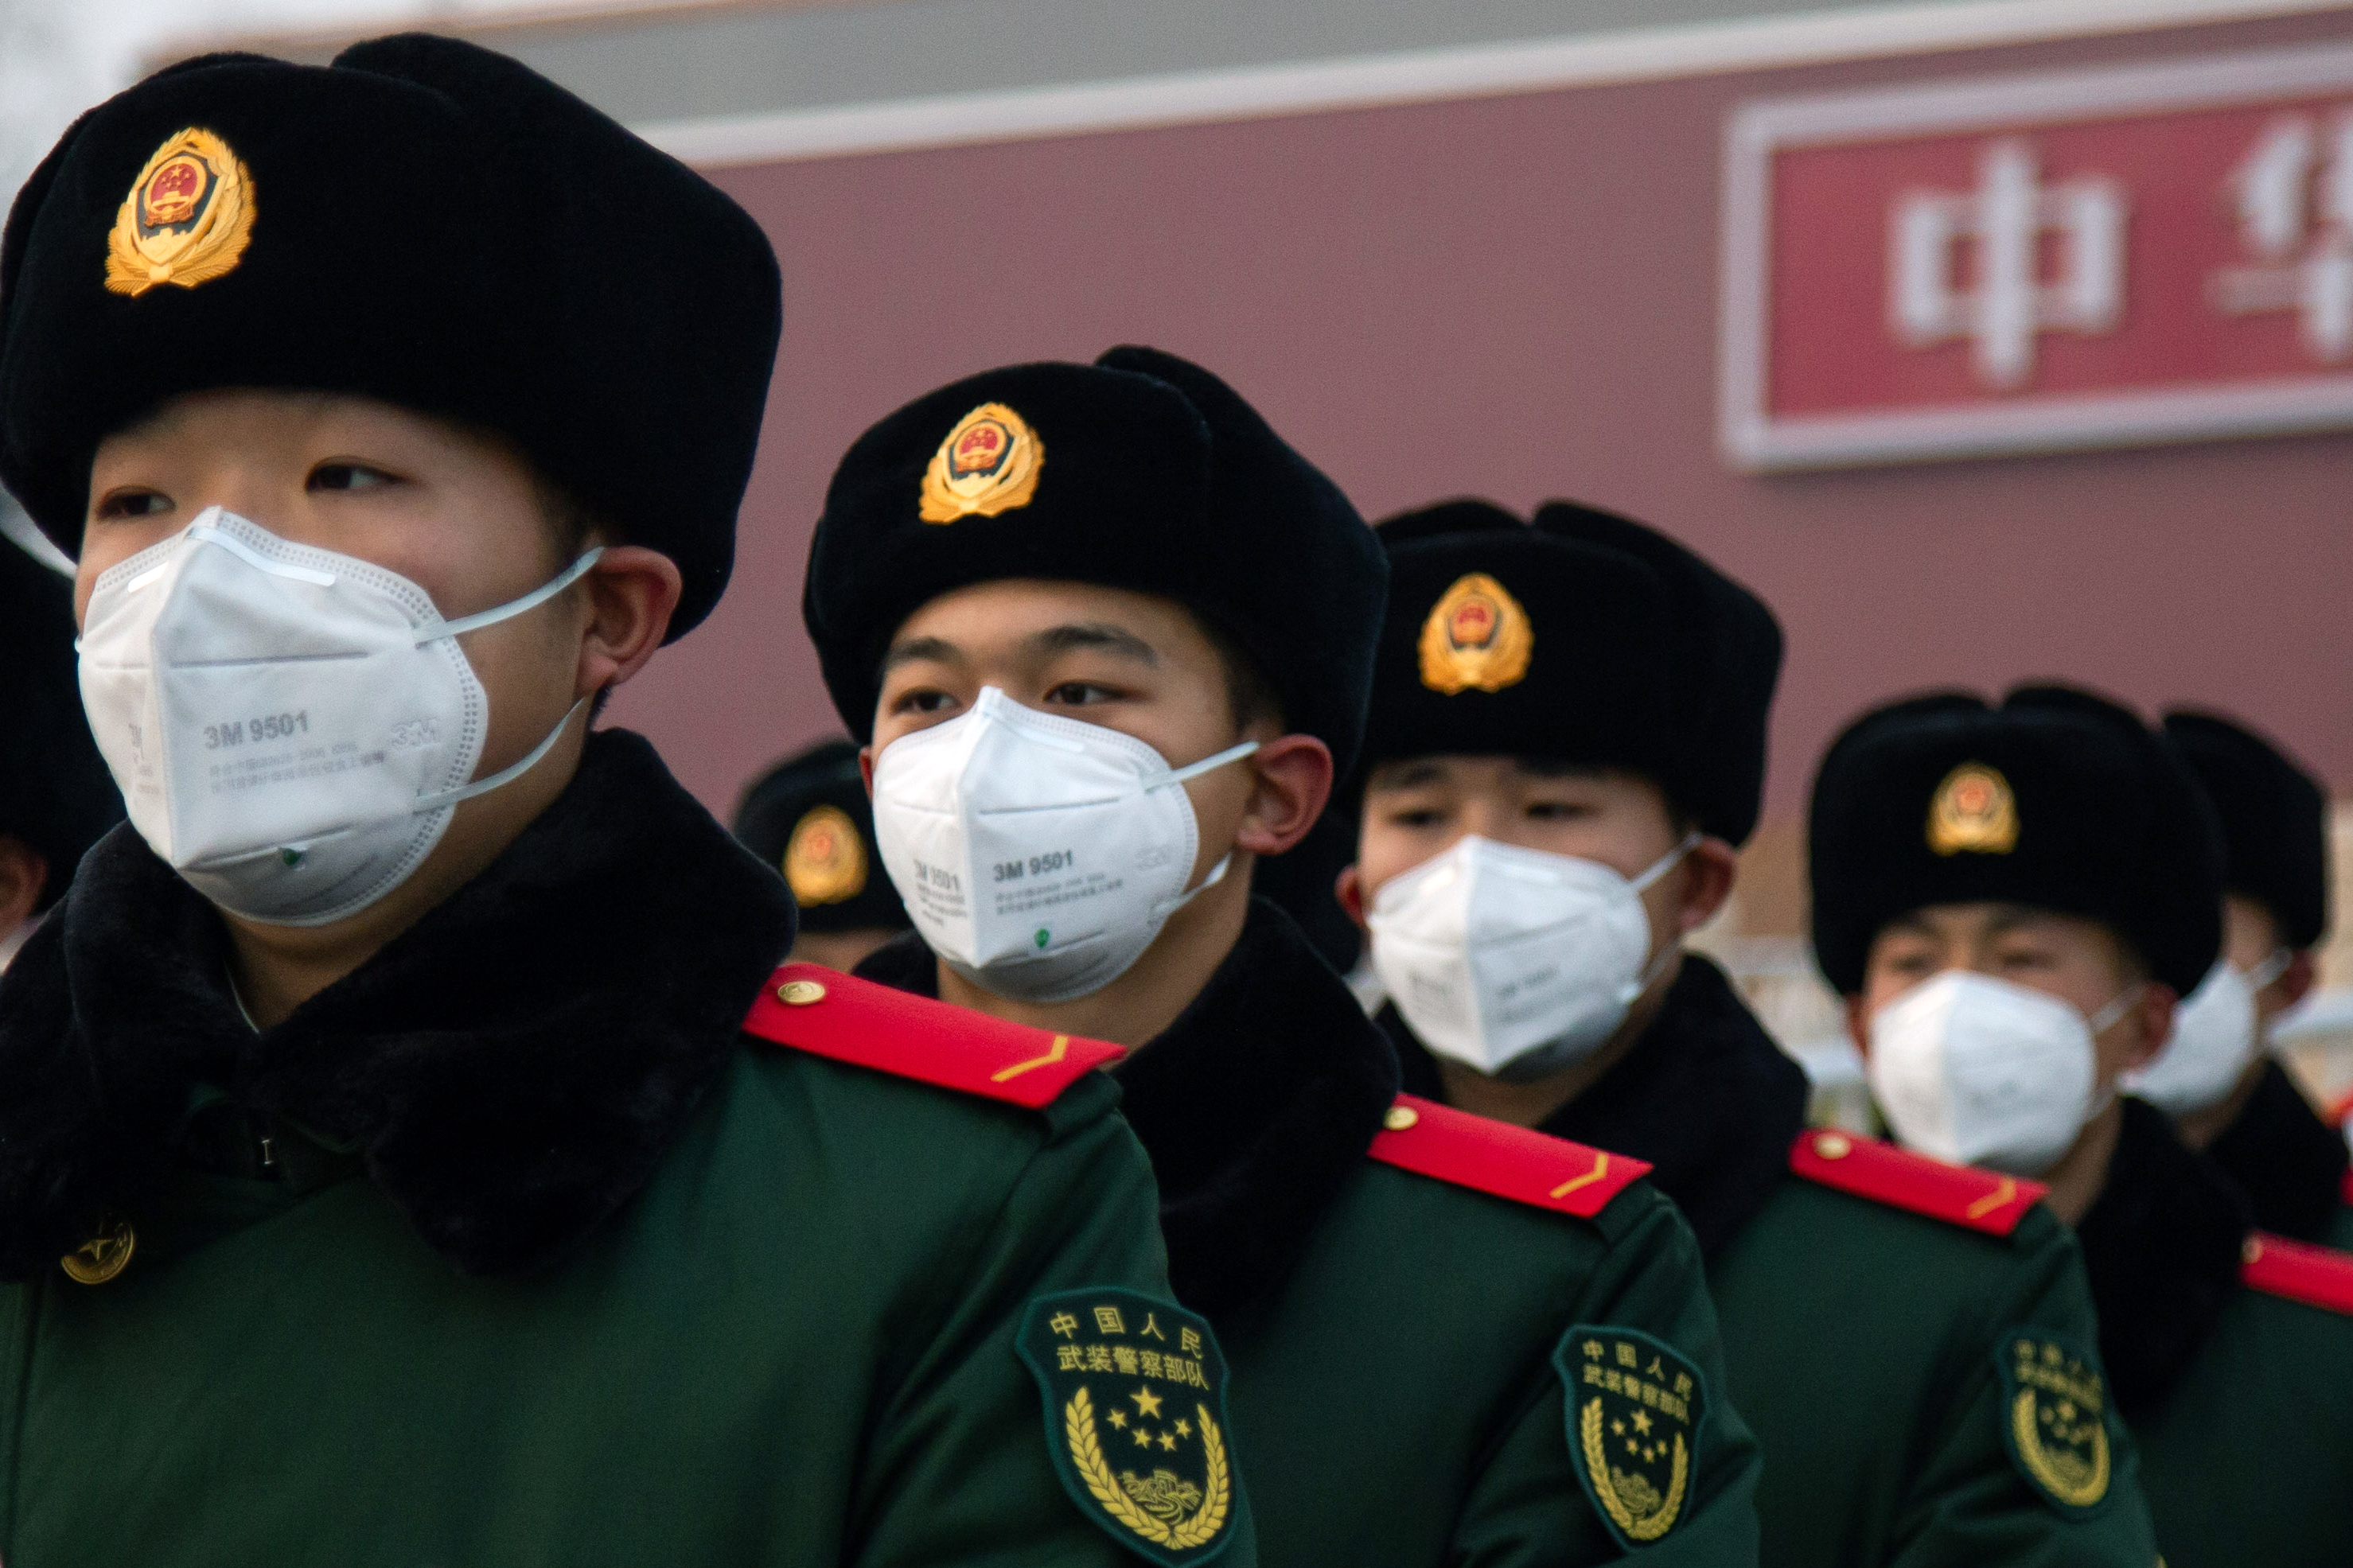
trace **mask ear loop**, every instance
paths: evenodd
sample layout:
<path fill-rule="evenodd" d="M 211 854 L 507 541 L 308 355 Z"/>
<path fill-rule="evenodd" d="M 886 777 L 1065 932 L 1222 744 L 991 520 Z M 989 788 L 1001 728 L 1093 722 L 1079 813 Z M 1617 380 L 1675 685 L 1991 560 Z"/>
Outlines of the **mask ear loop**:
<path fill-rule="evenodd" d="M 1679 844 L 1627 885 L 1637 897 L 1659 880 L 1697 847 L 1704 836 L 1694 829 Z M 1627 1005 L 1640 996 L 1662 974 L 1682 949 L 1680 938 L 1662 943 L 1656 954 L 1651 956 L 1640 975 L 1617 999 Z"/>
<path fill-rule="evenodd" d="M 1174 785 L 1252 754 L 1261 748 L 1261 742 L 1253 741 L 1240 743 L 1180 769 L 1173 770 L 1166 778 L 1154 781 L 1147 791 Z M 1183 891 L 1156 909 L 1156 918 L 1164 920 L 1183 907 L 1200 893 L 1220 883 L 1230 868 L 1232 856 L 1229 851 L 1214 865 L 1199 885 Z"/>
<path fill-rule="evenodd" d="M 2122 1018 L 2146 994 L 2146 984 L 2135 984 L 2086 1018 L 2090 1040 L 2095 1047 L 2098 1037 Z M 2105 1089 L 2095 1089 L 2078 1122 L 2078 1131 L 2104 1112 L 2117 1096 L 2117 1086 L 2112 1081 Z"/>
<path fill-rule="evenodd" d="M 495 773 L 454 788 L 418 797 L 411 809 L 413 815 L 431 812 L 486 794 L 522 775 L 547 755 L 575 717 L 588 707 L 594 697 L 585 697 L 575 702 L 556 726 L 523 758 Z"/>
<path fill-rule="evenodd" d="M 596 546 L 585 552 L 556 576 L 537 588 L 506 604 L 452 621 L 444 621 L 417 633 L 416 647 L 471 632 L 528 612 L 563 592 L 586 574 L 605 553 L 604 546 Z"/>
<path fill-rule="evenodd" d="M 2290 949 L 2284 946 L 2276 948 L 2254 968 L 2245 973 L 2243 977 L 2250 992 L 2259 992 L 2279 979 L 2293 963 L 2295 955 Z"/>

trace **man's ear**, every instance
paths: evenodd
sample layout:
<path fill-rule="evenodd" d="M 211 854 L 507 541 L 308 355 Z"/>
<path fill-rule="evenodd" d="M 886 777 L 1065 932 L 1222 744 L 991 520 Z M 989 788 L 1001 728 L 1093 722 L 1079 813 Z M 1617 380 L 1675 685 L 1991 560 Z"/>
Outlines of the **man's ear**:
<path fill-rule="evenodd" d="M 1684 892 L 1678 911 L 1678 931 L 1685 935 L 1704 925 L 1722 909 L 1736 883 L 1739 865 L 1738 852 L 1725 840 L 1703 836 L 1685 858 Z"/>
<path fill-rule="evenodd" d="M 2310 994 L 2317 982 L 2317 966 L 2314 951 L 2308 949 L 2296 952 L 2280 975 L 2268 987 L 2279 996 L 2279 1010 L 2284 1011 L 2297 1005 Z"/>
<path fill-rule="evenodd" d="M 621 685 L 639 671 L 661 644 L 682 592 L 682 579 L 677 565 L 665 554 L 641 546 L 608 546 L 582 580 L 588 600 L 588 623 L 579 658 L 575 694 L 583 697 Z"/>
<path fill-rule="evenodd" d="M 38 907 L 49 877 L 47 858 L 20 837 L 0 834 L 0 937 L 17 929 Z"/>
<path fill-rule="evenodd" d="M 863 785 L 871 801 L 873 794 L 873 783 L 877 751 L 871 742 L 859 749 L 858 757 Z"/>
<path fill-rule="evenodd" d="M 2127 1071 L 2143 1068 L 2155 1058 L 2170 1037 L 2180 996 L 2171 987 L 2153 981 L 2145 984 L 2140 996 L 2130 1011 L 2138 1016 L 2140 1037 L 2131 1058 L 2123 1065 Z"/>
<path fill-rule="evenodd" d="M 1870 1052 L 1870 1024 L 1871 1011 L 1862 994 L 1858 993 L 1843 996 L 1843 1011 L 1850 1038 L 1859 1053 L 1867 1059 Z"/>
<path fill-rule="evenodd" d="M 1337 900 L 1347 916 L 1359 930 L 1370 933 L 1365 913 L 1364 886 L 1358 866 L 1352 862 L 1338 873 L 1335 889 Z"/>
<path fill-rule="evenodd" d="M 1334 759 L 1326 744 L 1312 735 L 1293 733 L 1265 742 L 1241 763 L 1253 773 L 1253 787 L 1235 839 L 1236 848 L 1258 857 L 1279 855 L 1295 847 L 1314 826 L 1330 799 L 1335 779 Z"/>

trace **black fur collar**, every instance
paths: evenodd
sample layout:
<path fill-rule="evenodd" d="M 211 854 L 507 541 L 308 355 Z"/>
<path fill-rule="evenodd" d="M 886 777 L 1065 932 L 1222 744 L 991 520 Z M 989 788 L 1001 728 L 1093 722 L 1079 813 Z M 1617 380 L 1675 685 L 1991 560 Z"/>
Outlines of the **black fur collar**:
<path fill-rule="evenodd" d="M 2077 1228 L 2100 1325 L 2100 1349 L 2120 1413 L 2132 1419 L 2154 1408 L 2194 1358 L 2237 1283 L 2243 1241 L 2252 1225 L 2242 1196 L 2210 1161 L 2182 1145 L 2164 1115 L 2142 1100 L 2125 1098 L 2121 1133 L 2100 1195 Z"/>
<path fill-rule="evenodd" d="M 102 1214 L 137 1218 L 146 1194 L 174 1162 L 174 1135 L 198 1086 L 220 1088 L 259 1118 L 280 1119 L 364 1152 L 367 1169 L 436 1248 L 468 1273 L 517 1273 L 544 1263 L 638 1191 L 726 1062 L 745 1008 L 793 937 L 790 894 L 679 787 L 641 737 L 612 730 L 593 734 L 574 782 L 491 867 L 359 969 L 259 1036 L 244 1023 L 227 982 L 226 938 L 217 915 L 123 825 L 92 850 L 62 905 L 0 982 L 0 1278 L 29 1279 L 89 1237 Z"/>
<path fill-rule="evenodd" d="M 1802 1069 L 1773 1043 L 1717 966 L 1702 955 L 1688 952 L 1657 1016 L 1622 1058 L 1594 1084 L 1542 1124 L 1547 1133 L 1642 1159 L 1653 1166 L 1651 1180 L 1683 1209 L 1707 1258 L 1713 1258 L 1763 1207 L 1787 1172 L 1789 1147 L 1803 1125 L 1809 1087 Z M 1437 1064 L 1390 1005 L 1379 1016 L 1403 1058 L 1408 1090 L 1443 1099 Z"/>
<path fill-rule="evenodd" d="M 2339 1206 L 2349 1154 L 2345 1138 L 2318 1115 L 2276 1061 L 2266 1059 L 2254 1092 L 2238 1117 L 2208 1147 L 2205 1153 L 2247 1195 L 2257 1228 L 2316 1243 L 2326 1239 Z"/>
<path fill-rule="evenodd" d="M 1256 897 L 1238 943 L 1198 996 L 1171 1026 L 1113 1069 L 1124 1089 L 1123 1110 L 1155 1169 L 1172 1282 L 1181 1300 L 1215 1319 L 1250 1302 L 1287 1276 L 1315 1222 L 1362 1158 L 1398 1088 L 1398 1065 L 1387 1041 L 1285 912 Z M 936 964 L 919 937 L 909 931 L 860 965 L 860 975 L 905 990 L 936 995 Z"/>

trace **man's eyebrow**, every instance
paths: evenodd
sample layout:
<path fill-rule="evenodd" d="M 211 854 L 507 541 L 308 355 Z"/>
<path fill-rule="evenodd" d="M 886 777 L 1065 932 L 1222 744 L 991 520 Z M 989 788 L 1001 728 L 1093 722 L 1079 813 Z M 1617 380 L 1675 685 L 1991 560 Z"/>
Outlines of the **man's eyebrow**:
<path fill-rule="evenodd" d="M 1989 914 L 1988 935 L 1994 935 L 2052 931 L 2057 926 L 2060 918 L 2054 912 L 2031 906 L 1999 903 Z"/>
<path fill-rule="evenodd" d="M 1124 628 L 1107 623 L 1072 623 L 1039 631 L 1029 639 L 1032 647 L 1044 653 L 1054 654 L 1081 649 L 1101 650 L 1152 668 L 1158 665 L 1157 652 L 1148 642 Z"/>
<path fill-rule="evenodd" d="M 881 668 L 884 675 L 903 664 L 923 660 L 955 663 L 963 661 L 961 652 L 953 643 L 934 637 L 919 637 L 891 646 Z"/>

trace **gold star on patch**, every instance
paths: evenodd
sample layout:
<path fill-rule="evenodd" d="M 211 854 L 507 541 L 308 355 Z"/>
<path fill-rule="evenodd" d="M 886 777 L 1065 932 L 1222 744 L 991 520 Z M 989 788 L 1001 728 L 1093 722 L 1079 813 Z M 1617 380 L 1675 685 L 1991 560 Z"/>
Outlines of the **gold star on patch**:
<path fill-rule="evenodd" d="M 1135 1445 L 1140 1447 L 1149 1447 L 1153 1440 L 1149 1433 L 1139 1428 L 1133 1435 Z"/>
<path fill-rule="evenodd" d="M 1107 1418 L 1110 1424 L 1115 1427 L 1125 1429 L 1127 1423 L 1127 1418 L 1124 1413 L 1113 1408 L 1107 1413 Z"/>
<path fill-rule="evenodd" d="M 1189 1421 L 1180 1417 L 1175 1424 L 1175 1431 L 1179 1437 L 1189 1437 L 1192 1434 L 1192 1428 Z"/>
<path fill-rule="evenodd" d="M 1161 1398 L 1145 1388 L 1140 1388 L 1129 1397 L 1137 1405 L 1140 1416 L 1157 1416 L 1161 1412 Z"/>
<path fill-rule="evenodd" d="M 1642 1411 L 1636 1411 L 1631 1418 L 1636 1432 L 1647 1435 L 1651 1432 L 1652 1424 L 1647 1413 Z"/>
<path fill-rule="evenodd" d="M 1172 1435 L 1164 1433 L 1160 1436 L 1159 1441 L 1163 1450 L 1174 1452 L 1177 1446 L 1176 1438 Z"/>

